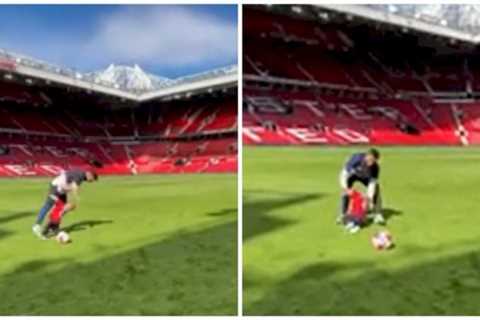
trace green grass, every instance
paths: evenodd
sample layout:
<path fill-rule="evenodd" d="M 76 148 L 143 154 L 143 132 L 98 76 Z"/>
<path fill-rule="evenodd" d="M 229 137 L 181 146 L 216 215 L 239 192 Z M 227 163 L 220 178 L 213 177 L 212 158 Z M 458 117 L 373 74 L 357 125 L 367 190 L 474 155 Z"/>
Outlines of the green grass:
<path fill-rule="evenodd" d="M 397 247 L 389 252 L 378 252 L 371 247 L 370 236 L 381 227 L 371 226 L 354 235 L 348 234 L 334 222 L 339 206 L 338 173 L 347 156 L 360 148 L 278 148 L 244 148 L 244 314 L 252 315 L 480 315 L 480 207 L 479 203 L 480 163 L 480 149 L 448 148 L 381 148 L 382 156 L 381 180 L 385 207 L 395 214 L 390 216 L 386 228 L 392 232 Z"/>
<path fill-rule="evenodd" d="M 206 315 L 236 315 L 237 274 L 236 207 L 237 202 L 236 175 L 204 175 L 119 177 L 103 178 L 98 183 L 82 185 L 80 207 L 65 217 L 63 226 L 69 228 L 73 243 L 62 246 L 54 240 L 42 241 L 34 237 L 31 230 L 37 212 L 46 197 L 48 179 L 0 180 L 0 315 Z"/>

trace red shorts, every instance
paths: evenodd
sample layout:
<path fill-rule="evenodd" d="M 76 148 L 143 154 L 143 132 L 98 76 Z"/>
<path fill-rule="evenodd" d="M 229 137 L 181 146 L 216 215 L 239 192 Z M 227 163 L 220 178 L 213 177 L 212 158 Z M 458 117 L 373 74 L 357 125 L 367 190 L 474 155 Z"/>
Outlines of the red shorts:
<path fill-rule="evenodd" d="M 61 224 L 60 223 L 62 217 L 63 211 L 65 204 L 66 203 L 60 200 L 57 200 L 54 207 L 51 212 L 50 215 L 50 222 L 57 224 Z"/>

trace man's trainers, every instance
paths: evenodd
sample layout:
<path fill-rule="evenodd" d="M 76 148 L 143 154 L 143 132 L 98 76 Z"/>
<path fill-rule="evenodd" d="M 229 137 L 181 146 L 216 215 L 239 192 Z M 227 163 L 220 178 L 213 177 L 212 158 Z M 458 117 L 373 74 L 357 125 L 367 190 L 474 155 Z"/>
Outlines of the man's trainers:
<path fill-rule="evenodd" d="M 357 225 L 355 225 L 347 230 L 349 231 L 349 232 L 353 234 L 353 233 L 357 233 L 360 229 L 361 228 Z"/>
<path fill-rule="evenodd" d="M 380 213 L 378 213 L 374 215 L 374 219 L 373 220 L 375 224 L 379 224 L 381 225 L 385 224 L 385 220 L 382 214 Z"/>
<path fill-rule="evenodd" d="M 34 234 L 38 237 L 43 240 L 47 239 L 46 238 L 42 233 L 42 230 L 41 225 L 37 224 L 35 224 L 34 226 L 33 224 L 32 230 Z"/>
<path fill-rule="evenodd" d="M 360 229 L 360 227 L 356 224 L 353 222 L 349 222 L 345 227 L 346 230 L 351 233 L 355 233 L 359 231 Z"/>
<path fill-rule="evenodd" d="M 339 224 L 344 224 L 344 216 L 342 215 L 338 215 L 336 219 L 336 224 L 341 225 Z"/>

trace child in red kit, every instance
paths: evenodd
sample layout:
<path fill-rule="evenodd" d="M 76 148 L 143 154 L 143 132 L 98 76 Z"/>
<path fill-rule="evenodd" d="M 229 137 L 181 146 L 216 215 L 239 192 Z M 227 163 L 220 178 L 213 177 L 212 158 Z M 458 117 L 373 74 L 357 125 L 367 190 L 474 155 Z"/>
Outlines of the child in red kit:
<path fill-rule="evenodd" d="M 349 195 L 350 199 L 349 200 L 349 204 L 346 216 L 345 215 L 346 225 L 346 229 L 352 233 L 358 232 L 367 217 L 368 205 L 368 201 L 366 197 L 364 197 L 362 193 L 356 190 L 352 190 Z"/>
<path fill-rule="evenodd" d="M 65 203 L 62 199 L 58 199 L 55 203 L 55 204 L 49 215 L 49 221 L 43 232 L 43 236 L 46 237 L 51 233 L 55 235 L 59 232 L 59 228 L 63 214 L 64 214 Z"/>

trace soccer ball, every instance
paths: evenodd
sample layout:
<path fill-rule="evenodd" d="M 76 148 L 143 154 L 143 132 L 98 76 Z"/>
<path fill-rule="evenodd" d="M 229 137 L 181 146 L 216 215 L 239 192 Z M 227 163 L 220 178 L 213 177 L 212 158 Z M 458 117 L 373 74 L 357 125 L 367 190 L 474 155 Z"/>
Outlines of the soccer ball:
<path fill-rule="evenodd" d="M 67 232 L 63 231 L 61 231 L 57 234 L 56 239 L 57 241 L 62 244 L 65 244 L 70 242 L 70 238 Z"/>
<path fill-rule="evenodd" d="M 393 242 L 393 238 L 389 231 L 385 230 L 384 231 L 380 231 L 374 234 L 372 238 L 371 237 L 371 242 L 374 248 L 378 250 L 387 250 L 393 248 L 394 244 Z"/>

